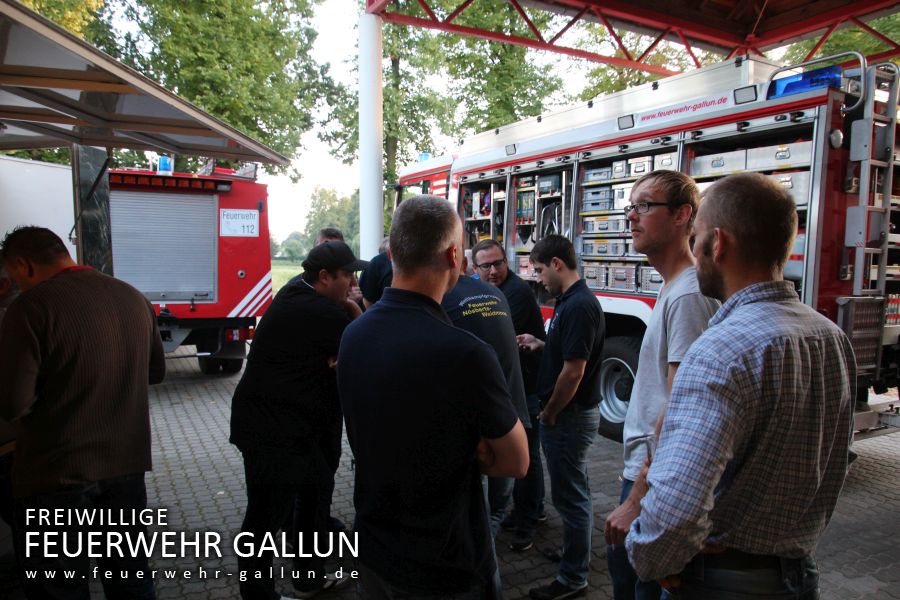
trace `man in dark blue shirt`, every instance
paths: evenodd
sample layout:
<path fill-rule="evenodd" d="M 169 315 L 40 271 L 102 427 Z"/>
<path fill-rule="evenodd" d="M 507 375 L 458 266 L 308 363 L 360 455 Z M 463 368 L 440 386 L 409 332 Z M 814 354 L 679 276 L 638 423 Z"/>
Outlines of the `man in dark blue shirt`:
<path fill-rule="evenodd" d="M 540 447 L 539 422 L 540 402 L 536 394 L 536 385 L 541 352 L 521 351 L 519 355 L 529 414 L 530 428 L 526 426 L 529 447 L 530 463 L 526 477 L 515 481 L 513 495 L 513 508 L 508 517 L 500 526 L 515 531 L 509 546 L 513 551 L 525 551 L 533 546 L 534 533 L 538 522 L 547 518 L 544 512 L 544 479 Z M 482 279 L 498 287 L 508 301 L 516 335 L 529 334 L 540 340 L 546 339 L 541 312 L 534 293 L 529 284 L 509 270 L 507 257 L 504 249 L 495 239 L 481 241 L 473 247 L 472 252 L 475 269 Z"/>
<path fill-rule="evenodd" d="M 524 430 L 513 408 L 496 355 L 486 343 L 453 326 L 438 302 L 457 281 L 462 259 L 462 228 L 457 214 L 444 199 L 420 195 L 402 203 L 394 214 L 389 243 L 394 266 L 393 284 L 371 308 L 345 331 L 338 360 L 338 383 L 350 444 L 356 459 L 355 503 L 361 592 L 365 598 L 387 598 L 424 595 L 464 599 L 482 598 L 492 590 L 495 568 L 479 471 L 490 476 L 524 476 L 529 460 Z"/>
<path fill-rule="evenodd" d="M 522 376 L 515 330 L 506 298 L 497 287 L 461 274 L 456 284 L 443 298 L 442 306 L 455 326 L 468 331 L 487 343 L 493 348 L 501 365 L 514 408 L 526 429 L 531 427 Z M 514 479 L 509 477 L 491 477 L 488 481 L 488 498 L 492 535 L 496 536 L 511 498 Z M 463 274 L 466 269 L 464 259 Z"/>
<path fill-rule="evenodd" d="M 533 350 L 544 348 L 537 384 L 537 392 L 544 408 L 539 416 L 541 423 L 541 440 L 547 460 L 553 502 L 563 521 L 563 551 L 557 578 L 548 585 L 530 590 L 529 595 L 535 600 L 560 600 L 580 595 L 586 590 L 591 552 L 591 535 L 593 527 L 593 511 L 585 457 L 599 426 L 600 373 L 605 326 L 604 316 L 596 297 L 590 292 L 579 274 L 573 245 L 566 237 L 551 234 L 538 242 L 531 253 L 531 261 L 542 284 L 556 299 L 555 312 L 549 326 L 546 343 L 528 334 L 518 336 L 519 344 Z"/>

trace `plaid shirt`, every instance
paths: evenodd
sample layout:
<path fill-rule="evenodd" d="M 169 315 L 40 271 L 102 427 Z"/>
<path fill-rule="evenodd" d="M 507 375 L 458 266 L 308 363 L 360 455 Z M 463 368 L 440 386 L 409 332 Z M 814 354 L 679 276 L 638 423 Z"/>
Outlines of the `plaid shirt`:
<path fill-rule="evenodd" d="M 854 404 L 856 368 L 850 342 L 834 323 L 800 302 L 790 282 L 776 281 L 751 285 L 734 294 L 710 320 L 710 328 L 693 344 L 677 371 L 656 455 L 648 476 L 650 489 L 626 539 L 627 552 L 641 580 L 654 580 L 678 573 L 706 545 L 790 558 L 802 557 L 813 550 L 832 513 L 847 470 Z"/>

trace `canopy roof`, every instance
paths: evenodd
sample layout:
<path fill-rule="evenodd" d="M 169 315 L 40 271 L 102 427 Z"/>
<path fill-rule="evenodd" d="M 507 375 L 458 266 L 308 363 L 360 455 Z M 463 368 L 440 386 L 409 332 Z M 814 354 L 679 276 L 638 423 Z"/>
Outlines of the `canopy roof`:
<path fill-rule="evenodd" d="M 207 113 L 13 0 L 0 0 L 0 150 L 7 150 L 63 146 L 74 143 L 92 146 L 123 148 L 288 165 L 287 158 Z"/>
<path fill-rule="evenodd" d="M 698 48 L 730 57 L 740 53 L 761 53 L 766 50 L 813 37 L 822 38 L 811 54 L 838 28 L 856 26 L 881 39 L 889 48 L 869 59 L 883 60 L 900 55 L 900 45 L 867 25 L 872 19 L 897 12 L 900 6 L 895 0 L 509 0 L 531 33 L 529 38 L 485 29 L 460 17 L 475 0 L 463 0 L 454 11 L 444 14 L 432 5 L 434 0 L 367 0 L 367 12 L 379 15 L 387 21 L 428 28 L 536 48 L 589 59 L 620 67 L 635 68 L 663 75 L 675 74 L 671 70 L 645 62 L 663 39 L 682 45 L 696 67 L 702 66 L 692 49 Z M 616 55 L 606 56 L 564 44 L 560 40 L 574 25 L 586 22 L 600 24 L 608 30 L 618 47 Z M 614 29 L 624 29 L 649 35 L 656 38 L 640 55 L 633 55 L 621 42 Z M 528 15 L 543 11 L 566 17 L 566 24 L 551 31 L 540 31 Z"/>

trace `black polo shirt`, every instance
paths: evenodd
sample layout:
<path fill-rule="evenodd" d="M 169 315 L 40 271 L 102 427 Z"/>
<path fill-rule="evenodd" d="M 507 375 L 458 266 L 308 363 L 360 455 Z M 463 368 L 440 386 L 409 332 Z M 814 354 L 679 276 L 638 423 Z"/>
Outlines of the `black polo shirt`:
<path fill-rule="evenodd" d="M 600 400 L 600 370 L 605 332 L 605 322 L 603 312 L 596 297 L 589 290 L 584 281 L 579 279 L 557 298 L 554 315 L 549 326 L 538 378 L 538 395 L 542 402 L 549 401 L 565 360 L 587 359 L 585 373 L 571 402 L 585 407 L 596 406 Z"/>
<path fill-rule="evenodd" d="M 359 286 L 364 299 L 373 304 L 381 298 L 384 289 L 391 285 L 393 273 L 392 264 L 386 253 L 380 253 L 371 260 L 366 268 L 359 274 Z"/>
<path fill-rule="evenodd" d="M 444 297 L 441 304 L 454 325 L 473 334 L 490 345 L 495 352 L 502 368 L 514 408 L 523 424 L 530 428 L 530 420 L 527 407 L 515 329 L 510 315 L 510 308 L 504 295 L 498 288 L 483 281 L 467 277 L 460 277 L 456 285 Z"/>
<path fill-rule="evenodd" d="M 539 339 L 545 340 L 546 336 L 542 315 L 534 293 L 529 284 L 509 270 L 507 277 L 498 287 L 506 297 L 509 304 L 516 334 L 530 334 Z M 529 396 L 536 393 L 537 380 L 540 364 L 540 352 L 524 352 L 520 354 L 522 374 L 526 392 Z"/>
<path fill-rule="evenodd" d="M 496 355 L 489 346 L 470 333 L 454 327 L 438 303 L 422 294 L 388 287 L 381 300 L 345 330 L 338 361 L 338 383 L 349 441 L 356 460 L 354 497 L 360 561 L 391 584 L 413 594 L 458 594 L 489 582 L 494 569 L 485 504 L 475 452 L 480 437 L 496 439 L 510 432 L 517 421 Z"/>
<path fill-rule="evenodd" d="M 334 301 L 317 293 L 308 283 L 302 280 L 286 285 L 279 291 L 257 327 L 247 360 L 247 365 L 233 396 L 230 441 L 242 450 L 253 450 L 262 447 L 274 447 L 299 451 L 324 429 L 324 425 L 340 417 L 335 369 L 328 367 L 328 359 L 337 355 L 342 333 L 351 320 L 345 309 Z"/>

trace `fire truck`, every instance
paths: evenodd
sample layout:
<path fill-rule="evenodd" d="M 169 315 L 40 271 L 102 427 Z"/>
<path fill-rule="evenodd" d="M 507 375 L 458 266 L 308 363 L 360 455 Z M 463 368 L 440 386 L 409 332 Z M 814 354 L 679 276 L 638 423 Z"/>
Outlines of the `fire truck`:
<path fill-rule="evenodd" d="M 721 177 L 741 171 L 761 172 L 786 188 L 797 203 L 799 231 L 785 271 L 803 301 L 836 322 L 851 338 L 859 368 L 856 428 L 858 435 L 874 435 L 900 427 L 900 404 L 880 395 L 897 386 L 900 351 L 900 232 L 894 233 L 899 218 L 900 192 L 895 178 L 898 87 L 898 68 L 892 63 L 869 65 L 861 54 L 849 53 L 784 67 L 760 57 L 744 56 L 639 86 L 466 138 L 452 156 L 438 157 L 403 170 L 398 189 L 439 195 L 457 206 L 464 225 L 467 248 L 488 237 L 502 242 L 512 270 L 531 283 L 546 316 L 552 315 L 552 300 L 537 283 L 528 256 L 535 243 L 548 234 L 563 234 L 574 241 L 582 275 L 605 311 L 607 332 L 601 376 L 601 434 L 619 440 L 636 372 L 641 341 L 663 279 L 634 248 L 624 210 L 634 181 L 651 170 L 672 169 L 690 174 L 702 190 Z"/>
<path fill-rule="evenodd" d="M 246 341 L 251 338 L 256 322 L 272 301 L 272 288 L 266 186 L 255 181 L 255 165 L 241 172 L 210 166 L 206 175 L 176 173 L 162 174 L 147 170 L 110 170 L 94 183 L 90 196 L 104 198 L 98 205 L 109 208 L 87 212 L 73 208 L 72 172 L 69 167 L 2 157 L 0 167 L 6 175 L 0 185 L 0 203 L 4 208 L 0 226 L 4 233 L 16 225 L 47 224 L 64 240 L 75 239 L 81 261 L 127 282 L 141 291 L 154 306 L 166 352 L 171 352 L 183 345 L 196 345 L 199 365 L 204 374 L 239 372 L 246 354 Z M 24 197 L 32 198 L 27 204 L 15 201 Z M 7 202 L 17 210 L 6 211 Z"/>

